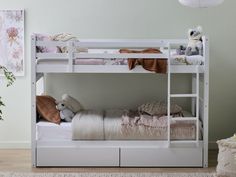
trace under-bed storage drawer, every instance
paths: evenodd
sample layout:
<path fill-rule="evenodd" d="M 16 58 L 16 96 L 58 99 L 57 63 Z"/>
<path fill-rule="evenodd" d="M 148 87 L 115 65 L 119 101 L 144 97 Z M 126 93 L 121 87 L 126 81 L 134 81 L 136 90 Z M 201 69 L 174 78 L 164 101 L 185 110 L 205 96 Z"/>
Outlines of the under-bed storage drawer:
<path fill-rule="evenodd" d="M 37 166 L 91 166 L 119 166 L 119 148 L 107 148 L 101 147 L 103 148 L 97 147 L 93 148 L 89 147 L 81 147 L 77 148 L 73 147 L 38 147 L 37 150 Z"/>
<path fill-rule="evenodd" d="M 183 167 L 181 166 L 188 167 L 201 167 L 202 165 L 202 148 L 156 148 L 153 147 L 149 148 L 121 148 L 120 155 L 120 166 L 126 167 L 125 166 L 135 167 L 140 166 L 145 167 L 143 166 L 154 167 Z"/>

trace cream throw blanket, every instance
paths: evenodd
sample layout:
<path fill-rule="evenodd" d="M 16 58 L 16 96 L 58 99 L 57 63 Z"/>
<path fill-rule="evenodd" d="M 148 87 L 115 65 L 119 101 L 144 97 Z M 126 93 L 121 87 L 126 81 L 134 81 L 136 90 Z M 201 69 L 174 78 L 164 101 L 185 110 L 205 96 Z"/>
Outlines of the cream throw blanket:
<path fill-rule="evenodd" d="M 104 114 L 103 116 L 103 111 L 90 110 L 86 110 L 84 111 L 78 112 L 75 116 L 72 121 L 72 139 L 75 140 L 103 140 L 104 138 L 104 131 L 103 120 Z"/>

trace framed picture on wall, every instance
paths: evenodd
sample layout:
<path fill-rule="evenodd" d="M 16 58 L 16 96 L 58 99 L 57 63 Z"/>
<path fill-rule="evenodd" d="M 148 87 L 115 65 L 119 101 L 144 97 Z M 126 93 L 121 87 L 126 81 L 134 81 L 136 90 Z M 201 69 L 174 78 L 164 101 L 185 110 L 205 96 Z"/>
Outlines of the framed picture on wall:
<path fill-rule="evenodd" d="M 9 71 L 13 72 L 15 76 L 24 76 L 24 10 L 0 10 L 0 65 L 5 66 Z"/>

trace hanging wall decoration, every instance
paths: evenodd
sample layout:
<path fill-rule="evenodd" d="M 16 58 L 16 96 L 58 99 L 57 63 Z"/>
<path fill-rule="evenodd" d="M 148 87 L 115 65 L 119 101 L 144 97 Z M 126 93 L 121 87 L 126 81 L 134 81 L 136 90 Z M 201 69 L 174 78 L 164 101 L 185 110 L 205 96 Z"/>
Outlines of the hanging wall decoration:
<path fill-rule="evenodd" d="M 16 76 L 23 76 L 24 74 L 24 10 L 0 10 L 0 65 L 4 66 Z"/>

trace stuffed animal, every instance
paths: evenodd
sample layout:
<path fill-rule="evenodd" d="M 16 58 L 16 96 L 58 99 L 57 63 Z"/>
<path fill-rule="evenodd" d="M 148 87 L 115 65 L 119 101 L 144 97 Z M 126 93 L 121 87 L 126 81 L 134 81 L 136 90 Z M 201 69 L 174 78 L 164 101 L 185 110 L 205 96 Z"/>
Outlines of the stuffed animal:
<path fill-rule="evenodd" d="M 180 45 L 179 48 L 176 49 L 176 54 L 179 55 L 185 55 L 186 49 L 186 47 L 182 45 Z"/>
<path fill-rule="evenodd" d="M 66 104 L 67 108 L 68 108 L 74 113 L 76 113 L 83 110 L 84 109 L 80 102 L 71 96 L 67 94 L 63 94 L 62 97 L 62 101 Z"/>
<path fill-rule="evenodd" d="M 66 105 L 63 101 L 56 101 L 56 109 L 60 111 L 60 115 L 61 119 L 67 122 L 71 122 L 73 118 L 75 115 Z"/>
<path fill-rule="evenodd" d="M 203 51 L 202 36 L 202 27 L 200 26 L 196 27 L 198 28 L 193 29 L 189 29 L 188 34 L 188 38 L 189 40 L 185 53 L 186 56 L 197 55 L 203 55 Z"/>

